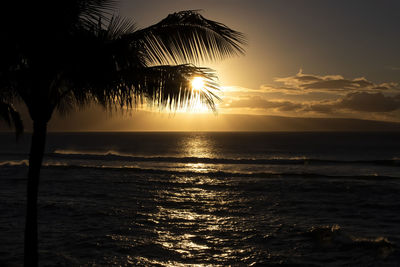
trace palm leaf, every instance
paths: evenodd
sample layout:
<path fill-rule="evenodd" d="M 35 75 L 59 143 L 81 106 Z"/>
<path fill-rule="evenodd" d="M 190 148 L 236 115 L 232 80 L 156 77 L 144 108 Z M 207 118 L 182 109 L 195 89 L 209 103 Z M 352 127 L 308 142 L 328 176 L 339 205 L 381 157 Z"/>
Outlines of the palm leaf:
<path fill-rule="evenodd" d="M 180 62 L 195 62 L 211 60 L 212 61 L 222 59 L 231 56 L 244 53 L 243 45 L 247 43 L 245 37 L 242 33 L 233 30 L 221 23 L 206 19 L 196 11 L 191 10 L 187 11 L 183 11 L 171 14 L 161 21 L 154 25 L 131 34 L 126 37 L 134 43 L 139 43 L 147 52 L 147 62 L 150 64 L 167 64 L 172 63 L 177 64 Z"/>
<path fill-rule="evenodd" d="M 73 81 L 65 87 L 57 86 L 60 91 L 55 99 L 60 99 L 56 106 L 59 111 L 64 113 L 76 106 L 85 106 L 94 95 L 95 102 L 108 107 L 115 105 L 131 107 L 141 105 L 145 102 L 153 106 L 159 106 L 173 109 L 178 108 L 190 107 L 194 100 L 205 104 L 215 111 L 215 100 L 219 100 L 217 93 L 219 89 L 216 76 L 213 70 L 206 68 L 202 68 L 187 64 L 175 65 L 163 65 L 146 67 L 145 59 L 147 54 L 137 42 L 132 42 L 127 38 L 134 29 L 134 25 L 131 21 L 113 17 L 106 29 L 100 26 L 93 28 L 91 33 L 86 30 L 84 35 L 79 34 L 77 38 L 84 41 L 74 46 L 75 50 L 69 57 L 71 61 L 70 68 L 65 75 L 71 75 L 68 80 Z M 192 77 L 204 77 L 206 86 L 202 91 L 193 91 L 191 84 Z M 63 87 L 68 90 L 63 92 Z"/>
<path fill-rule="evenodd" d="M 135 24 L 131 19 L 118 16 L 112 16 L 106 30 L 107 34 L 110 39 L 114 40 L 124 35 L 124 34 L 128 34 L 134 32 L 137 28 Z"/>
<path fill-rule="evenodd" d="M 103 25 L 99 17 L 97 23 L 94 19 L 90 21 L 91 26 L 75 29 L 68 42 L 63 48 L 63 55 L 61 59 L 56 61 L 62 63 L 56 76 L 50 80 L 49 92 L 46 96 L 51 104 L 51 109 L 57 108 L 59 112 L 66 114 L 70 110 L 76 107 L 88 105 L 91 99 L 104 106 L 109 107 L 114 105 L 133 107 L 145 103 L 173 109 L 178 108 L 190 107 L 195 101 L 203 103 L 215 111 L 215 100 L 220 100 L 217 95 L 219 88 L 215 74 L 212 70 L 187 64 L 174 65 L 148 66 L 160 63 L 187 61 L 195 61 L 221 58 L 244 52 L 242 46 L 245 42 L 243 34 L 230 29 L 224 25 L 204 18 L 195 11 L 183 11 L 171 15 L 156 25 L 136 31 L 134 23 L 129 20 L 118 17 L 111 17 L 107 24 Z M 199 91 L 193 91 L 191 85 L 191 79 L 196 76 L 204 77 L 206 82 L 206 89 Z"/>
<path fill-rule="evenodd" d="M 96 23 L 102 20 L 107 22 L 112 15 L 118 3 L 118 0 L 76 0 L 76 5 L 75 5 L 76 10 L 73 10 L 75 14 L 74 15 L 78 14 L 80 19 L 80 23 L 81 23 L 88 28 L 91 28 L 93 25 L 93 23 Z M 75 6 L 71 4 L 71 0 L 65 0 L 70 3 L 67 4 L 71 7 Z"/>
<path fill-rule="evenodd" d="M 0 101 L 0 119 L 6 122 L 9 127 L 10 127 L 14 126 L 16 135 L 17 140 L 23 132 L 24 130 L 22 120 L 19 113 L 15 110 L 15 108 L 10 104 Z"/>
<path fill-rule="evenodd" d="M 94 87 L 91 92 L 97 101 L 104 106 L 111 107 L 116 103 L 120 106 L 134 107 L 142 105 L 145 103 L 155 106 L 163 107 L 172 109 L 181 108 L 189 108 L 193 103 L 194 99 L 208 106 L 215 111 L 215 101 L 220 99 L 216 94 L 219 90 L 216 76 L 213 70 L 206 68 L 201 68 L 187 64 L 172 66 L 166 65 L 143 68 L 123 70 L 119 73 L 120 80 L 114 85 L 110 84 L 109 87 L 98 90 L 98 87 Z M 205 80 L 205 88 L 199 91 L 193 90 L 191 83 L 192 77 L 203 77 Z"/>

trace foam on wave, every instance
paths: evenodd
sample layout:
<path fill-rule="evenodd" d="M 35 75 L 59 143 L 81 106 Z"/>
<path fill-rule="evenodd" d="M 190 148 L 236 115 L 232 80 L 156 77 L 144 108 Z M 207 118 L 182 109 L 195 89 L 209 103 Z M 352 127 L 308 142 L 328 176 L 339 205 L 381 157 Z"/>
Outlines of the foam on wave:
<path fill-rule="evenodd" d="M 275 165 L 304 165 L 308 164 L 317 165 L 323 165 L 328 164 L 332 165 L 337 164 L 369 164 L 387 166 L 400 166 L 400 159 L 397 158 L 384 160 L 345 160 L 320 159 L 315 159 L 304 157 L 271 158 L 257 159 L 259 158 L 219 158 L 197 157 L 185 157 L 163 156 L 155 156 L 149 157 L 137 156 L 130 154 L 117 152 L 112 150 L 104 152 L 88 151 L 61 150 L 57 150 L 47 155 L 51 157 L 58 158 L 97 160 L 121 160 L 135 162 L 159 162 L 182 163 L 195 163 L 218 164 L 236 164 Z"/>
<path fill-rule="evenodd" d="M 224 171 L 206 170 L 202 171 L 194 170 L 196 171 L 188 170 L 178 170 L 174 169 L 170 170 L 166 169 L 145 168 L 129 165 L 101 165 L 79 164 L 69 164 L 65 162 L 43 162 L 43 168 L 55 168 L 78 169 L 84 169 L 126 171 L 137 173 L 171 175 L 187 175 L 194 176 L 205 175 L 213 177 L 222 177 L 226 176 L 233 177 L 245 177 L 252 178 L 250 177 L 265 178 L 283 178 L 287 177 L 296 178 L 337 178 L 344 179 L 348 178 L 355 179 L 375 179 L 379 180 L 390 179 L 398 179 L 398 177 L 375 175 L 368 175 L 350 176 L 344 175 L 340 176 L 336 175 L 328 175 L 319 173 L 299 172 L 262 172 Z M 0 162 L 0 167 L 8 167 L 29 166 L 28 160 L 23 160 L 21 161 L 10 161 Z"/>

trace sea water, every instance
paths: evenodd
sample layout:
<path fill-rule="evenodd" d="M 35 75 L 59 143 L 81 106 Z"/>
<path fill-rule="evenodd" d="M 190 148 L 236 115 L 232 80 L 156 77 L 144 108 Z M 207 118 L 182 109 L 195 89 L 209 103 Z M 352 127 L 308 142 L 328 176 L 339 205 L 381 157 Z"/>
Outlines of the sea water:
<path fill-rule="evenodd" d="M 396 266 L 400 265 L 400 133 L 49 133 L 39 189 L 39 249 L 41 266 L 228 266 L 272 266 L 276 265 L 315 266 Z M 0 134 L 0 265 L 18 266 L 22 264 L 26 183 L 30 135 L 28 133 L 16 144 L 13 134 Z"/>

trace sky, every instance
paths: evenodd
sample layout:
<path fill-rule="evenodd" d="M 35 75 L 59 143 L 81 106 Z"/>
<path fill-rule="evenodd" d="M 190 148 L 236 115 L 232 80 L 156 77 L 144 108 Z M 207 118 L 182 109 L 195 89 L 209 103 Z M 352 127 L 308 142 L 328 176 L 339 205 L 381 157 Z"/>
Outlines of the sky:
<path fill-rule="evenodd" d="M 223 100 L 218 103 L 218 116 L 209 111 L 186 112 L 180 111 L 174 113 L 144 108 L 131 112 L 108 114 L 97 107 L 92 107 L 87 110 L 77 112 L 65 118 L 56 115 L 49 129 L 62 130 L 219 130 L 255 130 L 252 126 L 235 126 L 235 115 L 238 123 L 249 120 L 255 122 L 262 116 L 266 118 L 270 116 L 308 118 L 346 118 L 395 122 L 400 122 L 400 1 L 394 0 L 260 0 L 123 0 L 119 6 L 119 14 L 134 20 L 139 28 L 143 28 L 156 23 L 171 13 L 183 10 L 200 10 L 203 17 L 223 23 L 231 28 L 244 33 L 248 41 L 245 55 L 218 62 L 202 62 L 201 65 L 213 68 L 217 72 L 222 90 L 219 94 Z M 275 130 L 288 130 L 276 121 Z M 204 123 L 203 127 L 199 127 L 200 118 Z"/>

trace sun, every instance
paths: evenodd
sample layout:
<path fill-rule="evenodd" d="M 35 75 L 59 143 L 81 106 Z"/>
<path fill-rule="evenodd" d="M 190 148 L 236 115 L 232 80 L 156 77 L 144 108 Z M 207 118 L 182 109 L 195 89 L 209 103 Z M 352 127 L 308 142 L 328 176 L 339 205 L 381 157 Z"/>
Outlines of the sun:
<path fill-rule="evenodd" d="M 191 82 L 191 85 L 194 90 L 198 91 L 202 91 L 204 89 L 205 85 L 205 79 L 202 77 L 194 77 Z"/>

